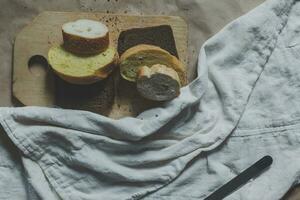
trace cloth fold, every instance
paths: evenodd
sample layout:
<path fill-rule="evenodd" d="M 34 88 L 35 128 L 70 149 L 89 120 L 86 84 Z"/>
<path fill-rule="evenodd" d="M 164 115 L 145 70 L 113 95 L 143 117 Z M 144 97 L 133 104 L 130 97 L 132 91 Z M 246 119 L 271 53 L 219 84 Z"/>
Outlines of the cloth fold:
<path fill-rule="evenodd" d="M 12 141 L 22 153 L 24 165 L 32 186 L 40 197 L 47 196 L 51 199 L 60 198 L 64 200 L 80 200 L 107 199 L 111 200 L 130 199 L 139 199 L 162 188 L 166 187 L 186 170 L 187 165 L 204 151 L 210 151 L 219 147 L 230 134 L 235 130 L 248 102 L 251 93 L 257 81 L 274 50 L 279 36 L 287 23 L 291 8 L 295 2 L 291 0 L 270 0 L 244 16 L 232 22 L 205 43 L 201 49 L 199 57 L 197 78 L 187 86 L 181 89 L 181 96 L 159 107 L 148 110 L 142 113 L 136 118 L 127 117 L 117 120 L 107 118 L 90 112 L 37 107 L 9 108 L 0 108 L 0 123 Z M 46 193 L 54 193 L 51 198 Z M 35 174 L 31 171 L 36 170 L 40 172 Z"/>

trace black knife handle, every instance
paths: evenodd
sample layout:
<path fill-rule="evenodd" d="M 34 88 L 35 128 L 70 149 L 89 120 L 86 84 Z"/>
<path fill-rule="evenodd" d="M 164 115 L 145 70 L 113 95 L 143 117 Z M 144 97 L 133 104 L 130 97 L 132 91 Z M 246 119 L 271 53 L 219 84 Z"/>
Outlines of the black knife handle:
<path fill-rule="evenodd" d="M 224 185 L 222 186 L 214 192 L 209 196 L 204 199 L 205 200 L 220 200 L 224 198 L 246 183 L 251 179 L 257 176 L 261 173 L 268 167 L 272 164 L 273 160 L 271 156 L 264 156 L 264 157 L 242 172 Z"/>

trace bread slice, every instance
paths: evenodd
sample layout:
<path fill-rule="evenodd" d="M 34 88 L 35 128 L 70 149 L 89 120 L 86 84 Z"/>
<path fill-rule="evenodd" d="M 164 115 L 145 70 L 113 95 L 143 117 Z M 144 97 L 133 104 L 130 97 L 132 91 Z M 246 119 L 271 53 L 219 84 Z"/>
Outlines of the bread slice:
<path fill-rule="evenodd" d="M 129 49 L 124 52 L 120 58 L 119 64 L 120 66 L 120 72 L 123 78 L 129 81 L 135 82 L 137 79 L 137 74 L 140 67 L 145 66 L 151 67 L 156 64 L 161 64 L 173 69 L 178 73 L 180 79 L 181 85 L 185 85 L 187 80 L 186 79 L 186 71 L 184 66 L 176 57 L 171 55 L 170 53 L 165 50 L 153 45 L 140 44 Z"/>
<path fill-rule="evenodd" d="M 157 46 L 167 51 L 172 55 L 173 55 L 178 58 L 178 54 L 177 50 L 174 36 L 173 31 L 170 25 L 158 25 L 160 26 L 156 26 L 137 28 L 131 28 L 127 30 L 122 31 L 120 34 L 118 38 L 118 54 L 121 55 L 128 49 L 139 44 L 147 44 Z"/>
<path fill-rule="evenodd" d="M 147 99 L 155 101 L 166 101 L 176 98 L 180 93 L 180 80 L 178 75 L 176 71 L 171 68 L 164 66 L 166 65 L 157 64 L 150 67 L 144 66 L 139 69 L 137 83 L 137 89 L 141 96 Z"/>
<path fill-rule="evenodd" d="M 91 20 L 85 19 L 81 19 L 76 21 L 70 22 L 63 24 L 62 28 L 62 32 L 64 43 L 65 49 L 73 53 L 81 55 L 86 55 L 97 54 L 102 52 L 106 50 L 109 46 L 109 33 L 108 29 L 106 25 L 98 21 Z"/>
<path fill-rule="evenodd" d="M 90 56 L 86 57 L 81 57 L 71 53 L 67 51 L 61 46 L 54 46 L 49 50 L 48 55 L 48 59 L 49 63 L 56 74 L 61 78 L 66 81 L 70 83 L 77 84 L 90 84 L 106 78 L 113 70 L 117 62 L 118 57 L 115 49 L 110 47 L 105 51 L 97 55 Z"/>
<path fill-rule="evenodd" d="M 115 92 L 114 85 L 114 78 L 112 74 L 105 79 L 97 82 L 93 84 L 85 85 L 72 84 L 68 83 L 57 76 L 56 76 L 54 80 L 55 92 L 55 105 L 59 106 L 59 107 L 68 109 L 85 110 L 98 113 L 99 114 L 107 116 L 110 112 L 112 108 L 114 101 Z"/>

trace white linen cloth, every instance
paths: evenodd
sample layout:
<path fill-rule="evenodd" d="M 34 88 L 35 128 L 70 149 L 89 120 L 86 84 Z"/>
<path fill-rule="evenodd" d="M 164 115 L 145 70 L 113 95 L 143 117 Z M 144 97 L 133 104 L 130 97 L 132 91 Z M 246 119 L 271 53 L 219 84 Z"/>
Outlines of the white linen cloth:
<path fill-rule="evenodd" d="M 300 59 L 297 51 L 300 35 L 300 3 L 292 0 L 270 0 L 244 16 L 234 21 L 205 43 L 200 50 L 197 79 L 182 89 L 179 97 L 160 107 L 145 111 L 136 118 L 129 117 L 115 120 L 88 112 L 36 107 L 12 108 L 0 108 L 0 122 L 9 138 L 6 144 L 10 139 L 20 152 L 16 159 L 21 159 L 26 175 L 21 181 L 14 180 L 14 185 L 20 186 L 9 188 L 10 183 L 2 183 L 4 187 L 0 189 L 0 199 L 45 199 L 82 200 L 107 199 L 111 200 L 130 199 L 201 199 L 266 153 L 273 155 L 275 163 L 268 171 L 232 195 L 227 199 L 279 199 L 297 180 L 300 162 L 294 158 L 299 151 L 298 147 L 297 117 L 300 110 L 298 87 Z M 1 173 L 2 180 L 11 180 L 11 173 Z M 2 151 L 6 159 L 14 159 L 3 146 Z M 10 169 L 5 164 L 3 169 Z"/>

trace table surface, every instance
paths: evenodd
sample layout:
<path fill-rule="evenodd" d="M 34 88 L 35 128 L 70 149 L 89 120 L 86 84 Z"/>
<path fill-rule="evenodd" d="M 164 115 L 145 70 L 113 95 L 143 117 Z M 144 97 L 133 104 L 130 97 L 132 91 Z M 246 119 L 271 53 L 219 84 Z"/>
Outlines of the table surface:
<path fill-rule="evenodd" d="M 0 25 L 0 58 L 1 62 L 0 73 L 0 106 L 12 106 L 14 102 L 11 96 L 11 74 L 13 41 L 17 33 L 37 15 L 41 12 L 46 10 L 57 11 L 85 11 L 111 13 L 160 15 L 178 15 L 183 17 L 189 24 L 189 67 L 193 67 L 188 76 L 189 80 L 193 79 L 195 75 L 195 69 L 199 47 L 210 37 L 221 29 L 228 23 L 263 2 L 264 0 L 191 0 L 188 1 L 184 0 L 172 1 L 174 0 L 155 0 L 151 1 L 139 0 L 112 0 L 94 1 L 90 0 L 82 1 L 65 0 L 57 1 L 35 1 L 21 0 L 17 1 L 1 0 L 1 6 L 6 8 L 1 10 Z M 300 188 L 296 188 L 290 192 L 285 199 L 290 200 L 300 200 Z"/>

